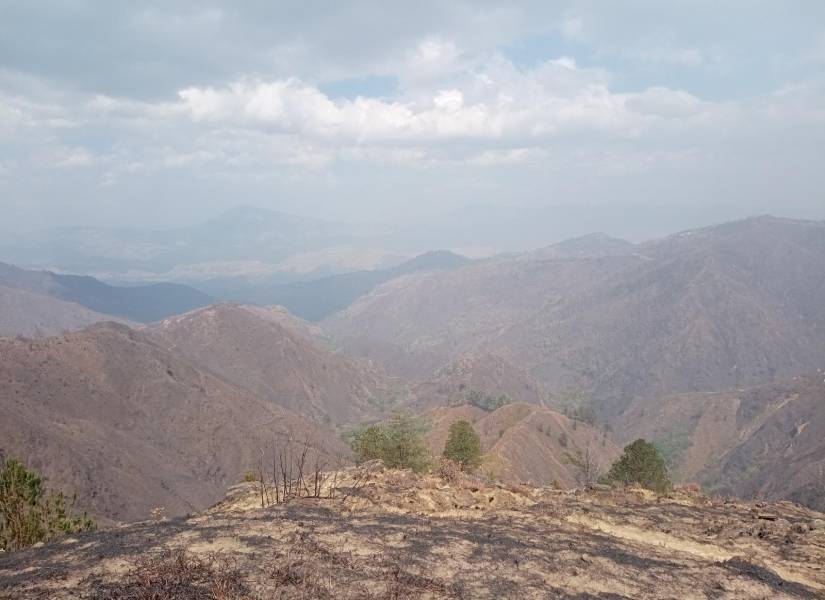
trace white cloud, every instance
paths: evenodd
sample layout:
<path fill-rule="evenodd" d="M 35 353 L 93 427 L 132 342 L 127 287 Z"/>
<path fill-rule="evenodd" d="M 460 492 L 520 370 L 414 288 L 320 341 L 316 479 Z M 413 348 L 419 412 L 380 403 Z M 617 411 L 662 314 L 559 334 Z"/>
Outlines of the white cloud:
<path fill-rule="evenodd" d="M 68 168 L 87 167 L 95 164 L 95 158 L 92 153 L 84 148 L 67 148 L 59 150 L 54 158 L 54 165 L 61 168 Z"/>
<path fill-rule="evenodd" d="M 644 117 L 654 111 L 655 102 L 659 116 L 672 116 L 678 107 L 684 112 L 693 99 L 689 94 L 658 88 L 636 95 L 612 93 L 600 71 L 577 71 L 574 61 L 564 58 L 550 61 L 528 71 L 522 71 L 497 57 L 471 75 L 454 81 L 461 87 L 432 90 L 425 96 L 419 88 L 414 97 L 390 101 L 374 98 L 332 99 L 313 86 L 294 78 L 274 81 L 243 81 L 221 88 L 190 87 L 179 92 L 182 107 L 194 120 L 248 127 L 269 126 L 280 132 L 324 140 L 334 144 L 438 144 L 451 140 L 486 140 L 519 145 L 525 140 L 596 130 L 608 135 L 623 135 L 642 127 Z M 643 109 L 634 113 L 634 104 Z"/>
<path fill-rule="evenodd" d="M 580 40 L 584 38 L 584 19 L 580 16 L 572 15 L 568 15 L 561 20 L 560 29 L 565 38 L 576 40 Z"/>
<path fill-rule="evenodd" d="M 185 184 L 189 197 L 206 196 L 228 204 L 237 202 L 240 187 L 254 199 L 323 194 L 380 207 L 388 194 L 436 197 L 446 187 L 457 190 L 455 202 L 471 202 L 479 190 L 509 198 L 536 198 L 549 182 L 574 199 L 581 189 L 597 189 L 600 177 L 637 177 L 626 198 L 633 197 L 651 179 L 708 173 L 736 189 L 746 171 L 750 180 L 783 180 L 788 172 L 819 172 L 825 115 L 825 91 L 820 68 L 824 38 L 820 28 L 794 45 L 777 33 L 786 61 L 775 62 L 741 32 L 719 38 L 726 29 L 711 15 L 653 3 L 640 13 L 639 2 L 626 9 L 581 3 L 550 8 L 538 2 L 528 11 L 510 6 L 493 9 L 459 2 L 443 4 L 443 19 L 420 14 L 416 7 L 405 9 L 405 18 L 368 10 L 331 11 L 328 20 L 302 22 L 300 29 L 280 24 L 277 37 L 268 28 L 273 21 L 247 22 L 236 8 L 179 10 L 170 18 L 162 8 L 144 12 L 131 26 L 141 34 L 134 39 L 160 44 L 158 54 L 124 65 L 134 81 L 113 70 L 118 85 L 98 85 L 93 68 L 71 74 L 69 64 L 50 78 L 0 68 L 0 158 L 5 166 L 0 195 L 47 196 L 82 196 L 99 184 L 102 197 L 146 197 L 162 191 L 170 198 Z M 753 56 L 760 85 L 729 93 L 724 86 L 734 60 Z M 361 94 L 334 92 L 336 79 L 355 82 L 383 78 L 393 82 L 377 91 L 365 83 Z M 375 23 L 377 39 L 360 39 L 353 24 Z M 605 184 L 597 194 L 612 201 L 615 189 Z M 649 23 L 624 15 L 625 11 L 649 16 Z M 759 77 L 778 63 L 776 79 Z M 520 58 L 512 41 L 525 40 Z M 782 152 L 782 170 L 770 154 Z M 146 84 L 156 74 L 163 84 Z M 184 28 L 191 15 L 194 31 Z"/>
<path fill-rule="evenodd" d="M 547 157 L 547 153 L 541 149 L 535 148 L 513 148 L 504 150 L 489 150 L 481 153 L 468 159 L 468 164 L 483 166 L 493 166 L 513 164 L 518 164 L 530 161 L 538 160 Z"/>

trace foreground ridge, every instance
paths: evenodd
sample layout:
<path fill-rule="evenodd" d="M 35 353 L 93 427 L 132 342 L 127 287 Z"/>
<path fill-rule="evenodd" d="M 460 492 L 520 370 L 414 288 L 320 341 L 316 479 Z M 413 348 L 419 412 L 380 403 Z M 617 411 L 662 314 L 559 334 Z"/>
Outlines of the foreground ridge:
<path fill-rule="evenodd" d="M 825 593 L 825 516 L 786 501 L 771 504 L 709 499 L 687 488 L 662 495 L 639 489 L 560 490 L 496 484 L 466 477 L 450 485 L 435 476 L 384 470 L 379 463 L 366 469 L 348 469 L 326 478 L 325 498 L 302 498 L 262 508 L 258 485 L 250 482 L 233 487 L 224 501 L 201 514 L 181 519 L 140 522 L 107 531 L 86 534 L 0 558 L 0 598 L 29 598 L 440 598 L 819 598 Z"/>

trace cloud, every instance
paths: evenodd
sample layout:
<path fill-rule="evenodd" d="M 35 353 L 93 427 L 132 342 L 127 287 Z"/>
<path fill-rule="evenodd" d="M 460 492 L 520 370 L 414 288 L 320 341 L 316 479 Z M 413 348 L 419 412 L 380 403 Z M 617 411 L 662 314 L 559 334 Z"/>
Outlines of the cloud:
<path fill-rule="evenodd" d="M 526 141 L 574 134 L 581 131 L 598 131 L 609 136 L 622 136 L 638 130 L 649 116 L 664 118 L 686 116 L 701 109 L 704 104 L 686 92 L 657 87 L 637 93 L 614 93 L 609 89 L 601 71 L 577 71 L 574 61 L 566 57 L 551 60 L 524 72 L 497 55 L 489 64 L 479 65 L 471 76 L 454 81 L 457 87 L 431 90 L 425 95 L 419 87 L 412 97 L 389 100 L 363 97 L 331 99 L 316 87 L 295 78 L 273 81 L 240 81 L 221 88 L 190 87 L 179 92 L 182 109 L 195 121 L 254 128 L 265 126 L 275 131 L 326 141 L 332 144 L 438 145 L 450 141 L 483 141 L 520 146 Z"/>
<path fill-rule="evenodd" d="M 55 166 L 62 168 L 70 168 L 87 167 L 93 165 L 95 161 L 94 156 L 87 150 L 83 148 L 66 148 L 58 150 L 53 160 Z"/>
<path fill-rule="evenodd" d="M 302 4 L 218 2 L 104 6 L 79 0 L 71 4 L 20 4 L 0 25 L 0 197 L 16 198 L 15 208 L 30 206 L 29 220 L 57 218 L 66 196 L 95 210 L 68 212 L 68 218 L 133 215 L 147 220 L 152 211 L 128 208 L 148 203 L 191 220 L 209 205 L 215 209 L 243 201 L 294 210 L 330 210 L 367 218 L 387 206 L 430 204 L 432 210 L 473 202 L 478 197 L 528 203 L 554 201 L 632 202 L 639 194 L 662 195 L 685 202 L 714 190 L 779 198 L 776 181 L 793 179 L 789 186 L 812 206 L 822 185 L 821 153 L 825 98 L 820 62 L 823 34 L 816 18 L 822 10 L 812 3 L 806 16 L 768 7 L 748 10 L 744 2 L 722 7 L 704 0 L 676 5 L 635 0 L 618 5 L 591 2 L 527 3 L 424 2 L 394 6 L 365 2 L 313 11 Z M 329 91 L 345 80 L 347 93 Z M 732 17 L 741 25 L 730 31 Z"/>

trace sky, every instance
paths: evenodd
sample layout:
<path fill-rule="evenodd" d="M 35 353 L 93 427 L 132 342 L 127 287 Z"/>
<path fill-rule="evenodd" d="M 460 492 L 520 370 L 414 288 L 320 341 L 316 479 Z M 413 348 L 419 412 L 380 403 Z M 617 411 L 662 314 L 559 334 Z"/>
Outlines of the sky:
<path fill-rule="evenodd" d="M 648 210 L 697 215 L 705 221 L 760 213 L 825 220 L 825 2 L 792 0 L 511 2 L 461 1 L 372 2 L 48 1 L 0 1 L 0 230 L 15 231 L 70 225 L 170 227 L 202 221 L 236 205 L 251 205 L 335 220 L 376 223 L 438 219 L 469 211 L 602 210 L 629 218 Z"/>

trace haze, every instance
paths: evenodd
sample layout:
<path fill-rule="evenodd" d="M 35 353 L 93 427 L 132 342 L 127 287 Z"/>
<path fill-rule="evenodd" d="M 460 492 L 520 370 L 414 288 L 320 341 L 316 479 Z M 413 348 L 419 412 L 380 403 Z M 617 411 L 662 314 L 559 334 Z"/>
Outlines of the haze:
<path fill-rule="evenodd" d="M 689 227 L 760 214 L 813 219 L 825 219 L 825 154 L 825 7 L 821 2 L 537 3 L 452 2 L 380 3 L 157 2 L 120 4 L 77 2 L 2 2 L 0 25 L 0 200 L 3 230 L 14 232 L 71 225 L 162 229 L 199 224 L 241 204 L 328 220 L 371 225 L 369 233 L 408 230 L 402 254 L 437 246 L 479 253 L 534 247 L 598 229 L 638 241 Z"/>

